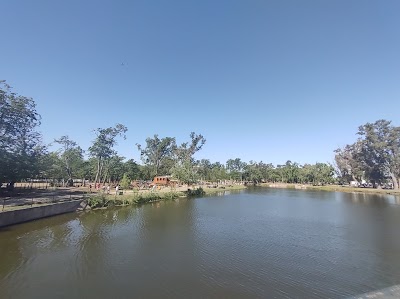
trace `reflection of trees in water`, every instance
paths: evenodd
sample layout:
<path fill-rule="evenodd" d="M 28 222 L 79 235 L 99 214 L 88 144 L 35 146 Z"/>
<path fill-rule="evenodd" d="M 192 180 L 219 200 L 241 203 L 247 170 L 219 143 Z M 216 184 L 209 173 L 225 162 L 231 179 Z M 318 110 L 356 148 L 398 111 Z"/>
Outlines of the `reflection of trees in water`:
<path fill-rule="evenodd" d="M 21 266 L 26 261 L 27 257 L 24 258 L 22 251 L 19 245 L 20 244 L 19 240 L 17 236 L 13 235 L 11 231 L 6 231 L 7 227 L 6 229 L 0 229 L 0 266 L 1 264 L 0 271 L 0 286 L 1 288 L 1 283 L 3 279 L 5 279 L 7 275 L 11 274 L 14 270 Z"/>
<path fill-rule="evenodd" d="M 381 288 L 400 283 L 400 240 L 398 230 L 400 226 L 400 218 L 399 216 L 400 208 L 397 204 L 400 198 L 389 195 L 357 193 L 337 193 L 343 203 L 340 217 L 342 217 L 346 226 L 344 238 L 348 246 L 352 246 L 353 256 L 351 262 L 355 264 L 357 260 L 360 265 L 362 265 L 360 269 L 374 269 L 370 271 L 365 271 L 364 276 L 369 275 L 372 281 L 383 281 L 383 277 L 387 282 L 386 286 L 382 284 L 375 286 Z M 356 245 L 358 250 L 353 247 Z M 375 278 L 379 275 L 379 279 Z"/>
<path fill-rule="evenodd" d="M 400 203 L 400 198 L 392 195 L 382 194 L 370 194 L 354 192 L 355 193 L 341 193 L 343 198 L 347 200 L 349 200 L 354 203 L 359 203 L 366 204 L 374 206 L 385 206 L 393 204 L 397 204 Z"/>
<path fill-rule="evenodd" d="M 181 279 L 186 279 L 192 275 L 198 275 L 198 272 L 194 270 L 197 264 L 198 254 L 196 254 L 197 247 L 195 234 L 196 206 L 195 200 L 180 199 L 178 200 L 155 203 L 151 205 L 144 205 L 139 208 L 142 215 L 141 229 L 138 232 L 136 251 L 132 252 L 132 270 L 141 277 L 140 282 L 132 282 L 143 290 L 147 289 L 150 293 L 154 291 L 152 285 L 156 281 L 162 281 L 163 286 L 158 289 L 174 284 Z"/>
<path fill-rule="evenodd" d="M 66 214 L 18 225 L 0 229 L 0 280 L 11 274 L 17 269 L 21 267 L 35 257 L 39 251 L 41 253 L 45 250 L 54 250 L 54 243 L 64 238 L 64 235 L 69 235 L 69 229 L 66 224 L 78 217 L 77 214 Z"/>

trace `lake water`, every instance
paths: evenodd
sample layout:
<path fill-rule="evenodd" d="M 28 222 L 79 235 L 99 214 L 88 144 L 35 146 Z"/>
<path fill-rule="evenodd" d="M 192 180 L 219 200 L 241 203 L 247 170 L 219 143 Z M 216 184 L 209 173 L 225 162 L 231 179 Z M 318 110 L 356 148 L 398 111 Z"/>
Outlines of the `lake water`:
<path fill-rule="evenodd" d="M 0 298 L 236 298 L 345 298 L 400 283 L 400 199 L 393 196 L 255 188 L 228 195 L 154 203 L 137 207 L 127 207 L 64 215 L 15 226 L 0 230 Z"/>

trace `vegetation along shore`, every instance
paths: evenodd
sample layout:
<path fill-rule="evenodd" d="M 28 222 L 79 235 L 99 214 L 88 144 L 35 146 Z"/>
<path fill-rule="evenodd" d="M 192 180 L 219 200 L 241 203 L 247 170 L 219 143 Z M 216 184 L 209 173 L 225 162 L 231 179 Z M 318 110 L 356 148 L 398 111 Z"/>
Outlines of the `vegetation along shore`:
<path fill-rule="evenodd" d="M 289 160 L 282 164 L 275 165 L 261 161 L 253 161 L 245 162 L 235 156 L 225 162 L 212 162 L 208 159 L 196 159 L 196 155 L 206 143 L 206 137 L 193 131 L 185 142 L 178 143 L 175 137 L 155 135 L 146 139 L 143 144 L 132 140 L 132 148 L 136 148 L 140 155 L 140 162 L 118 155 L 115 147 L 120 138 L 126 138 L 127 127 L 122 124 L 94 130 L 95 136 L 88 148 L 84 149 L 67 135 L 61 136 L 53 141 L 51 145 L 42 143 L 43 137 L 38 130 L 41 118 L 33 99 L 13 92 L 5 81 L 0 81 L 0 134 L 0 197 L 10 199 L 18 188 L 34 188 L 34 184 L 45 184 L 46 188 L 69 187 L 80 187 L 87 191 L 112 190 L 118 186 L 125 190 L 122 201 L 137 203 L 189 195 L 194 190 L 202 190 L 207 193 L 229 190 L 245 184 L 288 184 L 292 184 L 300 189 L 320 189 L 332 191 L 361 192 L 398 193 L 400 176 L 400 127 L 393 126 L 390 121 L 380 120 L 360 126 L 357 133 L 358 137 L 355 142 L 333 151 L 333 163 L 317 162 L 313 164 L 302 164 Z M 165 185 L 152 179 L 162 176 L 175 186 L 186 186 L 192 190 L 185 193 L 177 189 L 167 192 L 150 192 L 148 196 L 132 190 L 158 188 Z M 102 195 L 92 197 L 91 202 L 98 202 Z M 339 187 L 338 185 L 355 187 L 353 188 Z M 104 199 L 102 203 L 111 201 L 111 199 Z M 194 188 L 190 186 L 198 186 L 202 188 Z M 225 186 L 216 188 L 211 186 Z"/>

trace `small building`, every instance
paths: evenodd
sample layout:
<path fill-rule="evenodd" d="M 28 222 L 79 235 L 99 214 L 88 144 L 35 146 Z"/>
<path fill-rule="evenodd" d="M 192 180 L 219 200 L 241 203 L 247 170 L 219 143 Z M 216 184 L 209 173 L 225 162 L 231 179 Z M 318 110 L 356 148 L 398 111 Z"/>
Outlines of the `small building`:
<path fill-rule="evenodd" d="M 178 181 L 171 178 L 171 176 L 155 176 L 152 183 L 153 185 L 166 186 L 171 186 L 175 187 L 178 183 Z"/>

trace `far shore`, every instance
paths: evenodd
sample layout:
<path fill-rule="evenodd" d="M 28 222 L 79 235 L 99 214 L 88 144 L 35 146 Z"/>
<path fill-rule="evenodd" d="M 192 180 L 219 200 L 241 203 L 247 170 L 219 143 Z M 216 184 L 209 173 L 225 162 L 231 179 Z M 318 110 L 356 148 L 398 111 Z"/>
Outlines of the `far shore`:
<path fill-rule="evenodd" d="M 52 200 L 54 191 L 57 193 L 61 191 L 65 193 L 74 190 L 75 196 L 71 199 L 83 198 L 89 198 L 93 196 L 104 194 L 107 200 L 115 205 L 122 202 L 122 205 L 129 203 L 138 195 L 145 197 L 155 195 L 159 197 L 156 201 L 170 199 L 170 197 L 188 198 L 187 193 L 189 189 L 194 191 L 201 187 L 206 195 L 210 195 L 228 191 L 237 191 L 247 189 L 245 185 L 239 184 L 237 185 L 220 185 L 212 187 L 199 185 L 187 186 L 182 186 L 174 188 L 168 187 L 159 187 L 155 190 L 151 189 L 131 190 L 121 190 L 117 196 L 112 188 L 109 194 L 105 193 L 101 190 L 96 190 L 89 193 L 88 187 L 68 188 L 60 188 L 60 190 L 40 190 L 40 198 L 33 198 L 28 194 L 20 194 L 21 197 L 5 198 L 5 204 L 4 208 L 0 208 L 0 212 L 3 211 L 18 210 L 47 205 L 60 201 L 64 202 L 70 200 L 70 196 L 66 196 L 60 200 Z M 400 190 L 386 189 L 360 188 L 338 185 L 333 185 L 315 186 L 307 184 L 271 183 L 261 183 L 256 186 L 268 188 L 278 188 L 300 190 L 316 190 L 334 192 L 374 194 L 400 196 Z M 46 200 L 46 194 L 49 194 L 49 200 Z"/>
<path fill-rule="evenodd" d="M 335 192 L 359 193 L 376 194 L 383 194 L 400 196 L 400 190 L 386 189 L 363 188 L 353 187 L 342 185 L 333 185 L 315 186 L 307 184 L 300 184 L 278 183 L 263 183 L 258 185 L 262 187 L 275 188 L 283 188 L 301 190 L 317 190 Z"/>

